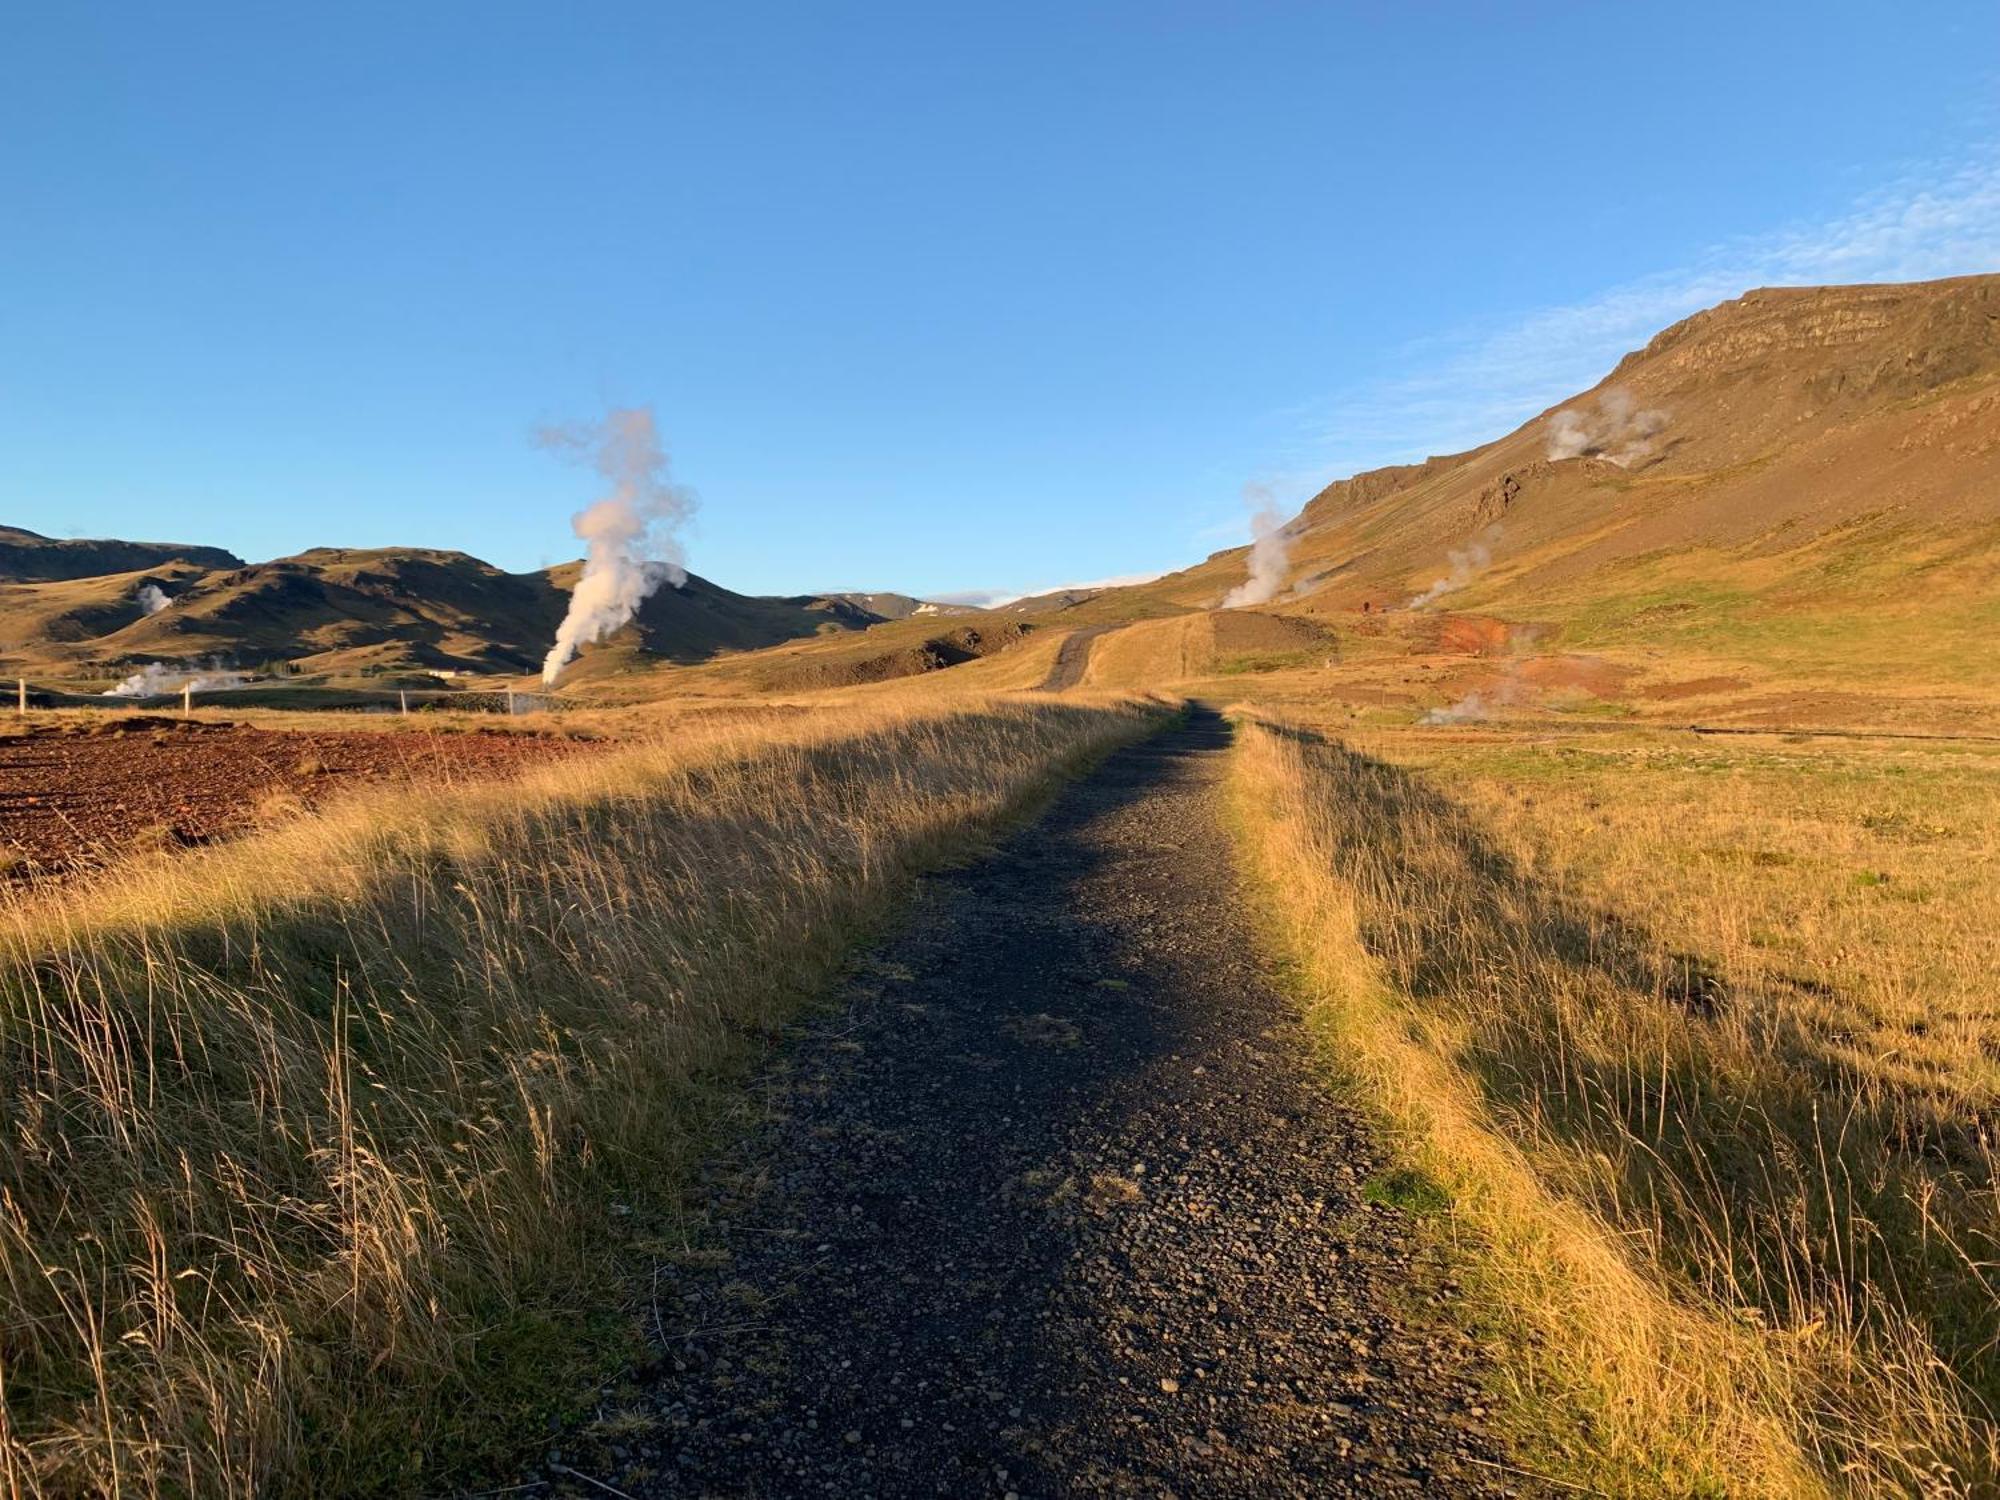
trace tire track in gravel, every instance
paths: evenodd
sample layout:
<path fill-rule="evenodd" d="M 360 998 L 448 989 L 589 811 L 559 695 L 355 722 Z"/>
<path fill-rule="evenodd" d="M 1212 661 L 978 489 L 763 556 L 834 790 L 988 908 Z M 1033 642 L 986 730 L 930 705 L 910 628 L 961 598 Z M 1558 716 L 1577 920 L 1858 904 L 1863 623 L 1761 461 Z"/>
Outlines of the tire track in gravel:
<path fill-rule="evenodd" d="M 658 1364 L 643 1400 L 651 1430 L 570 1442 L 549 1468 L 565 1485 L 579 1471 L 634 1496 L 1287 1496 L 1526 1493 L 1485 1427 L 1477 1349 L 1438 1309 L 1458 1293 L 1401 1211 L 1363 1201 L 1361 1184 L 1381 1163 L 1358 1116 L 1313 1081 L 1284 1003 L 1258 962 L 1217 813 L 1228 725 L 1198 708 L 1184 725 L 1115 755 L 989 859 L 927 881 L 906 924 L 856 966 L 838 1005 L 800 1028 L 762 1081 L 772 1113 L 713 1166 L 715 1264 L 661 1275 Z"/>

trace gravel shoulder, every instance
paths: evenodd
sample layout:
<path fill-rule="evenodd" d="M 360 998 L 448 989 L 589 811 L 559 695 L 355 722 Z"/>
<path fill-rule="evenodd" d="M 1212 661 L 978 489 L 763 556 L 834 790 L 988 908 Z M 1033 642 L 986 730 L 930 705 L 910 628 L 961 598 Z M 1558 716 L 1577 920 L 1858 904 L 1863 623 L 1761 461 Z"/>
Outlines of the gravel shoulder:
<path fill-rule="evenodd" d="M 608 1484 L 631 1496 L 1285 1496 L 1534 1493 L 1486 1428 L 1478 1350 L 1450 1316 L 1458 1290 L 1406 1213 L 1362 1195 L 1380 1161 L 1361 1119 L 1314 1080 L 1287 1008 L 1257 956 L 1218 818 L 1227 724 L 1200 710 L 1183 726 L 1117 754 L 989 858 L 929 880 L 904 926 L 857 964 L 841 996 L 786 1041 L 760 1086 L 769 1111 L 710 1170 L 710 1236 L 658 1277 L 658 1366 L 615 1419 L 568 1440 L 531 1477 L 584 1495 Z"/>

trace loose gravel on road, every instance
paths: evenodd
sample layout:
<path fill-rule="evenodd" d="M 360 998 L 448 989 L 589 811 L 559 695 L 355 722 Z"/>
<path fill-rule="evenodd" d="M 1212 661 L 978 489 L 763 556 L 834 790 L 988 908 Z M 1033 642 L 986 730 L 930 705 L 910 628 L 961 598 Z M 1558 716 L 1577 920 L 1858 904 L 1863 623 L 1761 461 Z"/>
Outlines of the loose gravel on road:
<path fill-rule="evenodd" d="M 989 859 L 929 880 L 905 925 L 857 964 L 838 1004 L 801 1026 L 763 1081 L 770 1112 L 711 1168 L 712 1240 L 659 1275 L 658 1362 L 639 1397 L 543 1459 L 529 1479 L 582 1494 L 649 1496 L 1490 1496 L 1537 1493 L 1487 1430 L 1476 1343 L 1451 1322 L 1456 1284 L 1405 1211 L 1363 1197 L 1381 1162 L 1360 1118 L 1315 1079 L 1286 1007 L 1257 954 L 1218 818 L 1227 724 L 1199 710 L 1184 725 L 1115 755 Z"/>

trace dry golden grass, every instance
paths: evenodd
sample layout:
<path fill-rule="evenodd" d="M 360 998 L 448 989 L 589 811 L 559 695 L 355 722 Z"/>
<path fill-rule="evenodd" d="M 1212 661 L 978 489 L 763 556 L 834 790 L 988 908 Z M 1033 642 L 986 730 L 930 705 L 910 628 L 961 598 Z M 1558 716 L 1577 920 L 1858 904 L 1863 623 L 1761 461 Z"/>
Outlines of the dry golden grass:
<path fill-rule="evenodd" d="M 1624 1494 L 1988 1494 L 2000 1478 L 1990 1403 L 2000 1389 L 1994 1140 L 2000 970 L 2000 760 L 1973 747 L 1698 740 L 1637 732 L 1584 736 L 1387 732 L 1339 742 L 1295 726 L 1247 723 L 1237 769 L 1247 849 L 1337 1063 L 1357 1076 L 1413 1156 L 1451 1188 L 1460 1220 L 1486 1245 L 1487 1282 L 1522 1333 L 1504 1372 L 1517 1383 L 1515 1409 L 1580 1479 Z"/>
<path fill-rule="evenodd" d="M 710 722 L 679 715 L 661 737 L 504 784 L 370 796 L 190 858 L 145 860 L 89 888 L 0 910 L 0 1122 L 0 1269 L 7 1291 L 0 1350 L 0 1469 L 8 1494 L 250 1495 L 432 1489 L 527 1442 L 631 1336 L 627 1275 L 638 1260 L 667 1261 L 678 1185 L 733 1076 L 911 876 L 1022 808 L 1065 770 L 1145 730 L 1161 710 L 1138 700 L 993 699 L 938 706 L 880 697 L 849 709 Z"/>
<path fill-rule="evenodd" d="M 1206 615 L 1191 614 L 1137 622 L 1108 632 L 1093 643 L 1084 681 L 1098 687 L 1149 685 L 1183 682 L 1202 675 L 1212 658 L 1212 628 Z"/>
<path fill-rule="evenodd" d="M 639 730 L 649 721 L 644 710 L 558 704 L 554 711 L 524 712 L 512 716 L 496 712 L 439 709 L 403 714 L 391 711 L 275 709 L 250 703 L 199 703 L 185 715 L 179 705 L 112 704 L 78 708 L 36 709 L 25 715 L 15 713 L 6 699 L 0 696 L 0 738 L 56 729 L 88 730 L 112 721 L 139 718 L 219 724 L 240 724 L 268 730 L 428 734 L 509 733 L 593 736 Z"/>

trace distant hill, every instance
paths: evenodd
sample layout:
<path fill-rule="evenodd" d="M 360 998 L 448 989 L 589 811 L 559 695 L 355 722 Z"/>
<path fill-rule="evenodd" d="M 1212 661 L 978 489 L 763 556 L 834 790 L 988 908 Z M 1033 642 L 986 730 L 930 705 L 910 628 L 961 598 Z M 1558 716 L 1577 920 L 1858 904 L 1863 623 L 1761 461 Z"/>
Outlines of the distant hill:
<path fill-rule="evenodd" d="M 0 582 L 31 582 L 62 581 L 162 567 L 178 561 L 205 568 L 241 567 L 241 559 L 220 548 L 167 543 L 49 538 L 21 528 L 0 526 Z"/>
<path fill-rule="evenodd" d="M 1388 639 L 1413 652 L 1444 641 L 1538 643 L 1535 648 L 1709 664 L 1718 680 L 1746 662 L 1793 680 L 1991 684 L 2000 620 L 2000 275 L 1908 285 L 1755 290 L 1669 327 L 1594 386 L 1478 449 L 1356 475 L 1327 486 L 1284 528 L 1285 552 L 1259 613 L 1312 626 L 1196 625 L 1248 577 L 1248 548 L 1233 548 L 1141 586 L 1063 590 L 985 613 L 886 591 L 748 597 L 698 577 L 654 593 L 627 629 L 582 653 L 571 679 L 598 682 L 652 665 L 695 666 L 725 655 L 779 651 L 729 667 L 723 679 L 768 687 L 860 683 L 980 657 L 1028 638 L 1042 651 L 1073 628 L 1098 627 L 1089 681 L 1184 679 L 1219 661 L 1236 670 L 1332 662 L 1353 641 Z M 289 666 L 329 678 L 413 671 L 525 674 L 539 668 L 581 564 L 513 575 L 460 552 L 323 548 L 251 566 L 220 549 L 154 543 L 59 541 L 0 527 L 0 671 L 101 678 L 153 660 Z M 972 645 L 931 616 L 963 614 L 981 620 Z M 1010 618 L 1039 628 L 1029 636 L 996 628 Z"/>
<path fill-rule="evenodd" d="M 691 573 L 682 587 L 663 585 L 643 602 L 631 626 L 600 646 L 587 647 L 565 680 L 579 681 L 641 666 L 649 659 L 689 665 L 726 652 L 749 651 L 799 639 L 864 630 L 880 618 L 839 599 L 804 596 L 796 599 L 741 595 Z M 548 571 L 547 578 L 564 595 L 573 587 L 581 565 L 573 562 Z M 541 637 L 534 659 L 537 668 L 554 627 Z"/>
<path fill-rule="evenodd" d="M 519 672 L 534 664 L 565 603 L 544 575 L 510 575 L 464 553 L 423 549 L 318 549 L 294 556 L 207 574 L 174 596 L 170 607 L 94 644 L 129 659 L 212 659 L 240 664 L 285 661 L 309 671 L 333 672 L 402 669 Z"/>
<path fill-rule="evenodd" d="M 511 574 L 464 553 L 412 548 L 357 549 L 319 548 L 268 562 L 247 565 L 221 549 L 185 548 L 158 564 L 94 576 L 0 582 L 0 659 L 12 670 L 59 677 L 120 675 L 131 664 L 149 661 L 198 662 L 258 669 L 283 664 L 296 671 L 338 677 L 418 672 L 527 673 L 539 669 L 582 565 L 571 563 L 540 572 Z M 882 618 L 842 598 L 787 600 L 745 596 L 691 575 L 680 589 L 665 585 L 646 601 L 632 625 L 601 646 L 587 648 L 577 673 L 597 677 L 656 659 L 685 664 L 814 635 L 862 630 Z M 154 560 L 151 544 L 92 543 L 102 557 L 126 558 L 129 547 Z"/>
<path fill-rule="evenodd" d="M 900 620 L 918 616 L 955 616 L 981 613 L 975 606 L 935 602 L 896 592 L 831 591 L 816 595 L 789 596 L 784 602 L 800 607 L 830 607 L 844 604 L 875 620 Z"/>
<path fill-rule="evenodd" d="M 1312 616 L 1475 610 L 1540 623 L 1568 646 L 1650 648 L 1872 674 L 1928 672 L 1934 681 L 1991 672 L 1990 643 L 2000 626 L 2000 275 L 1928 283 L 1757 290 L 1677 323 L 1620 362 L 1605 380 L 1480 449 L 1356 475 L 1325 487 L 1287 527 L 1288 556 L 1267 611 Z M 1064 611 L 1076 624 L 1214 608 L 1247 577 L 1248 549 L 1237 547 L 1141 587 L 1107 590 Z"/>

